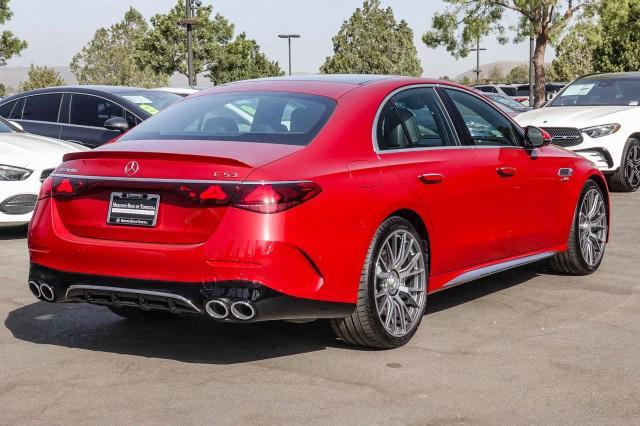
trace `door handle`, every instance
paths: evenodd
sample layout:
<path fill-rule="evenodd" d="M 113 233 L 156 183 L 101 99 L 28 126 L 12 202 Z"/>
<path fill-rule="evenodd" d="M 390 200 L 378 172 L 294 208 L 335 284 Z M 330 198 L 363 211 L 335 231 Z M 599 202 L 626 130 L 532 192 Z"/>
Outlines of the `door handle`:
<path fill-rule="evenodd" d="M 422 183 L 427 184 L 437 184 L 442 183 L 444 179 L 444 175 L 443 174 L 435 173 L 429 173 L 418 176 L 418 178 Z"/>
<path fill-rule="evenodd" d="M 496 169 L 497 173 L 502 177 L 511 177 L 515 175 L 517 171 L 516 168 L 512 167 L 500 167 Z"/>

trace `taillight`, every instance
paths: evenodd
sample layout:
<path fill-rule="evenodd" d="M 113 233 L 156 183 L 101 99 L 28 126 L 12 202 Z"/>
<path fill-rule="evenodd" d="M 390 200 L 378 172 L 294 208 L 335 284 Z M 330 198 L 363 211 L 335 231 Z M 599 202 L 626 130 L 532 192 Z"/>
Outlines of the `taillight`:
<path fill-rule="evenodd" d="M 55 198 L 67 198 L 76 195 L 83 190 L 86 189 L 87 184 L 84 180 L 73 178 L 62 178 L 56 177 L 52 179 L 51 188 L 51 195 Z"/>
<path fill-rule="evenodd" d="M 280 212 L 304 203 L 317 195 L 321 192 L 321 187 L 312 182 L 300 182 L 298 183 L 249 184 L 240 185 L 233 197 L 232 204 L 235 207 L 247 210 L 254 212 L 267 214 Z"/>
<path fill-rule="evenodd" d="M 47 177 L 43 182 L 41 186 L 39 194 L 38 199 L 39 200 L 45 199 L 51 197 L 52 193 L 52 183 L 53 179 L 51 177 Z"/>
<path fill-rule="evenodd" d="M 176 192 L 181 195 L 193 201 L 198 202 L 203 205 L 210 205 L 217 206 L 228 205 L 236 188 L 235 184 L 183 184 L 177 187 Z"/>

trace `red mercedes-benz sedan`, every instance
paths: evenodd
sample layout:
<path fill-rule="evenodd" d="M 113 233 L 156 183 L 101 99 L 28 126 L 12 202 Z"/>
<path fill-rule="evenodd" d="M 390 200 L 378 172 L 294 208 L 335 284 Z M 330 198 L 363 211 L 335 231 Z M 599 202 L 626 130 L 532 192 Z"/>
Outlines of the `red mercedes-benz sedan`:
<path fill-rule="evenodd" d="M 423 316 L 429 294 L 500 271 L 548 258 L 555 272 L 588 275 L 600 266 L 608 237 L 610 208 L 606 180 L 591 162 L 552 144 L 549 134 L 535 127 L 523 129 L 482 97 L 461 86 L 446 82 L 400 77 L 357 75 L 335 75 L 253 80 L 215 87 L 181 101 L 123 135 L 118 141 L 89 152 L 66 154 L 65 161 L 44 183 L 29 232 L 30 268 L 29 287 L 36 297 L 51 302 L 85 302 L 104 305 L 117 314 L 132 319 L 164 319 L 179 314 L 197 314 L 228 322 L 329 318 L 337 337 L 350 344 L 386 348 L 401 346 L 413 336 Z"/>

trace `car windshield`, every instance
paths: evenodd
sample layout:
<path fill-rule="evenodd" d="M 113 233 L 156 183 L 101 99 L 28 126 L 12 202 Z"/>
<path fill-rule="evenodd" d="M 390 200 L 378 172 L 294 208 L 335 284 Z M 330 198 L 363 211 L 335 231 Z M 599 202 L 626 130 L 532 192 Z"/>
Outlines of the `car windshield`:
<path fill-rule="evenodd" d="M 153 115 L 166 108 L 172 104 L 182 99 L 183 98 L 173 93 L 148 90 L 131 90 L 129 91 L 117 92 L 116 95 L 136 104 L 145 111 Z"/>
<path fill-rule="evenodd" d="M 0 117 L 0 133 L 10 133 L 18 131 L 13 125 L 6 120 L 4 118 Z"/>
<path fill-rule="evenodd" d="M 578 80 L 567 87 L 555 97 L 549 106 L 553 107 L 562 106 L 638 106 L 640 103 L 640 78 L 619 77 L 603 78 L 587 78 Z"/>
<path fill-rule="evenodd" d="M 303 145 L 308 145 L 326 122 L 335 108 L 335 101 L 321 96 L 293 93 L 265 92 L 242 92 L 205 95 L 184 100 L 161 114 L 144 122 L 123 136 L 119 141 L 134 140 L 156 140 L 160 139 L 238 141 Z"/>

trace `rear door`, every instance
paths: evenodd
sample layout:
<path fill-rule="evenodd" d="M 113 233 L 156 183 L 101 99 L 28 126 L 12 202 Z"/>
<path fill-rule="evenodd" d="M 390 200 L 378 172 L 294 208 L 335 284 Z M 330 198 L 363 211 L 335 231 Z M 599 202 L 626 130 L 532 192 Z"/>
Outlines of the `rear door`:
<path fill-rule="evenodd" d="M 22 106 L 22 113 L 20 118 L 18 118 L 19 111 L 17 107 L 12 115 L 14 120 L 20 123 L 26 132 L 32 133 L 53 138 L 60 138 L 61 126 L 58 122 L 58 120 L 62 97 L 62 93 L 48 93 L 28 96 L 24 98 L 24 103 Z"/>
<path fill-rule="evenodd" d="M 477 162 L 475 151 L 470 147 L 460 146 L 451 127 L 448 117 L 433 88 L 423 87 L 407 89 L 395 95 L 383 106 L 376 125 L 377 148 L 385 175 L 394 174 L 407 185 L 415 189 L 428 215 L 431 256 L 431 274 L 435 275 L 470 267 L 483 263 L 486 259 L 485 255 L 490 237 L 490 225 L 491 217 L 484 208 L 483 187 L 486 183 Z"/>
<path fill-rule="evenodd" d="M 125 116 L 125 110 L 114 102 L 100 96 L 74 93 L 71 95 L 69 111 L 69 123 L 62 126 L 61 139 L 83 144 L 89 147 L 97 147 L 120 135 L 120 132 L 106 129 L 103 124 L 110 118 L 117 117 L 129 118 Z"/>
<path fill-rule="evenodd" d="M 556 219 L 560 211 L 562 190 L 557 172 L 561 161 L 560 157 L 549 155 L 543 150 L 528 150 L 523 147 L 523 137 L 520 129 L 490 104 L 479 97 L 461 90 L 451 88 L 442 90 L 442 95 L 446 99 L 452 114 L 461 125 L 461 137 L 466 144 L 473 146 L 481 163 L 486 165 L 483 178 L 490 185 L 484 189 L 484 197 L 487 210 L 492 212 L 491 238 L 493 242 L 487 252 L 490 261 L 521 255 L 557 244 L 557 230 Z"/>

